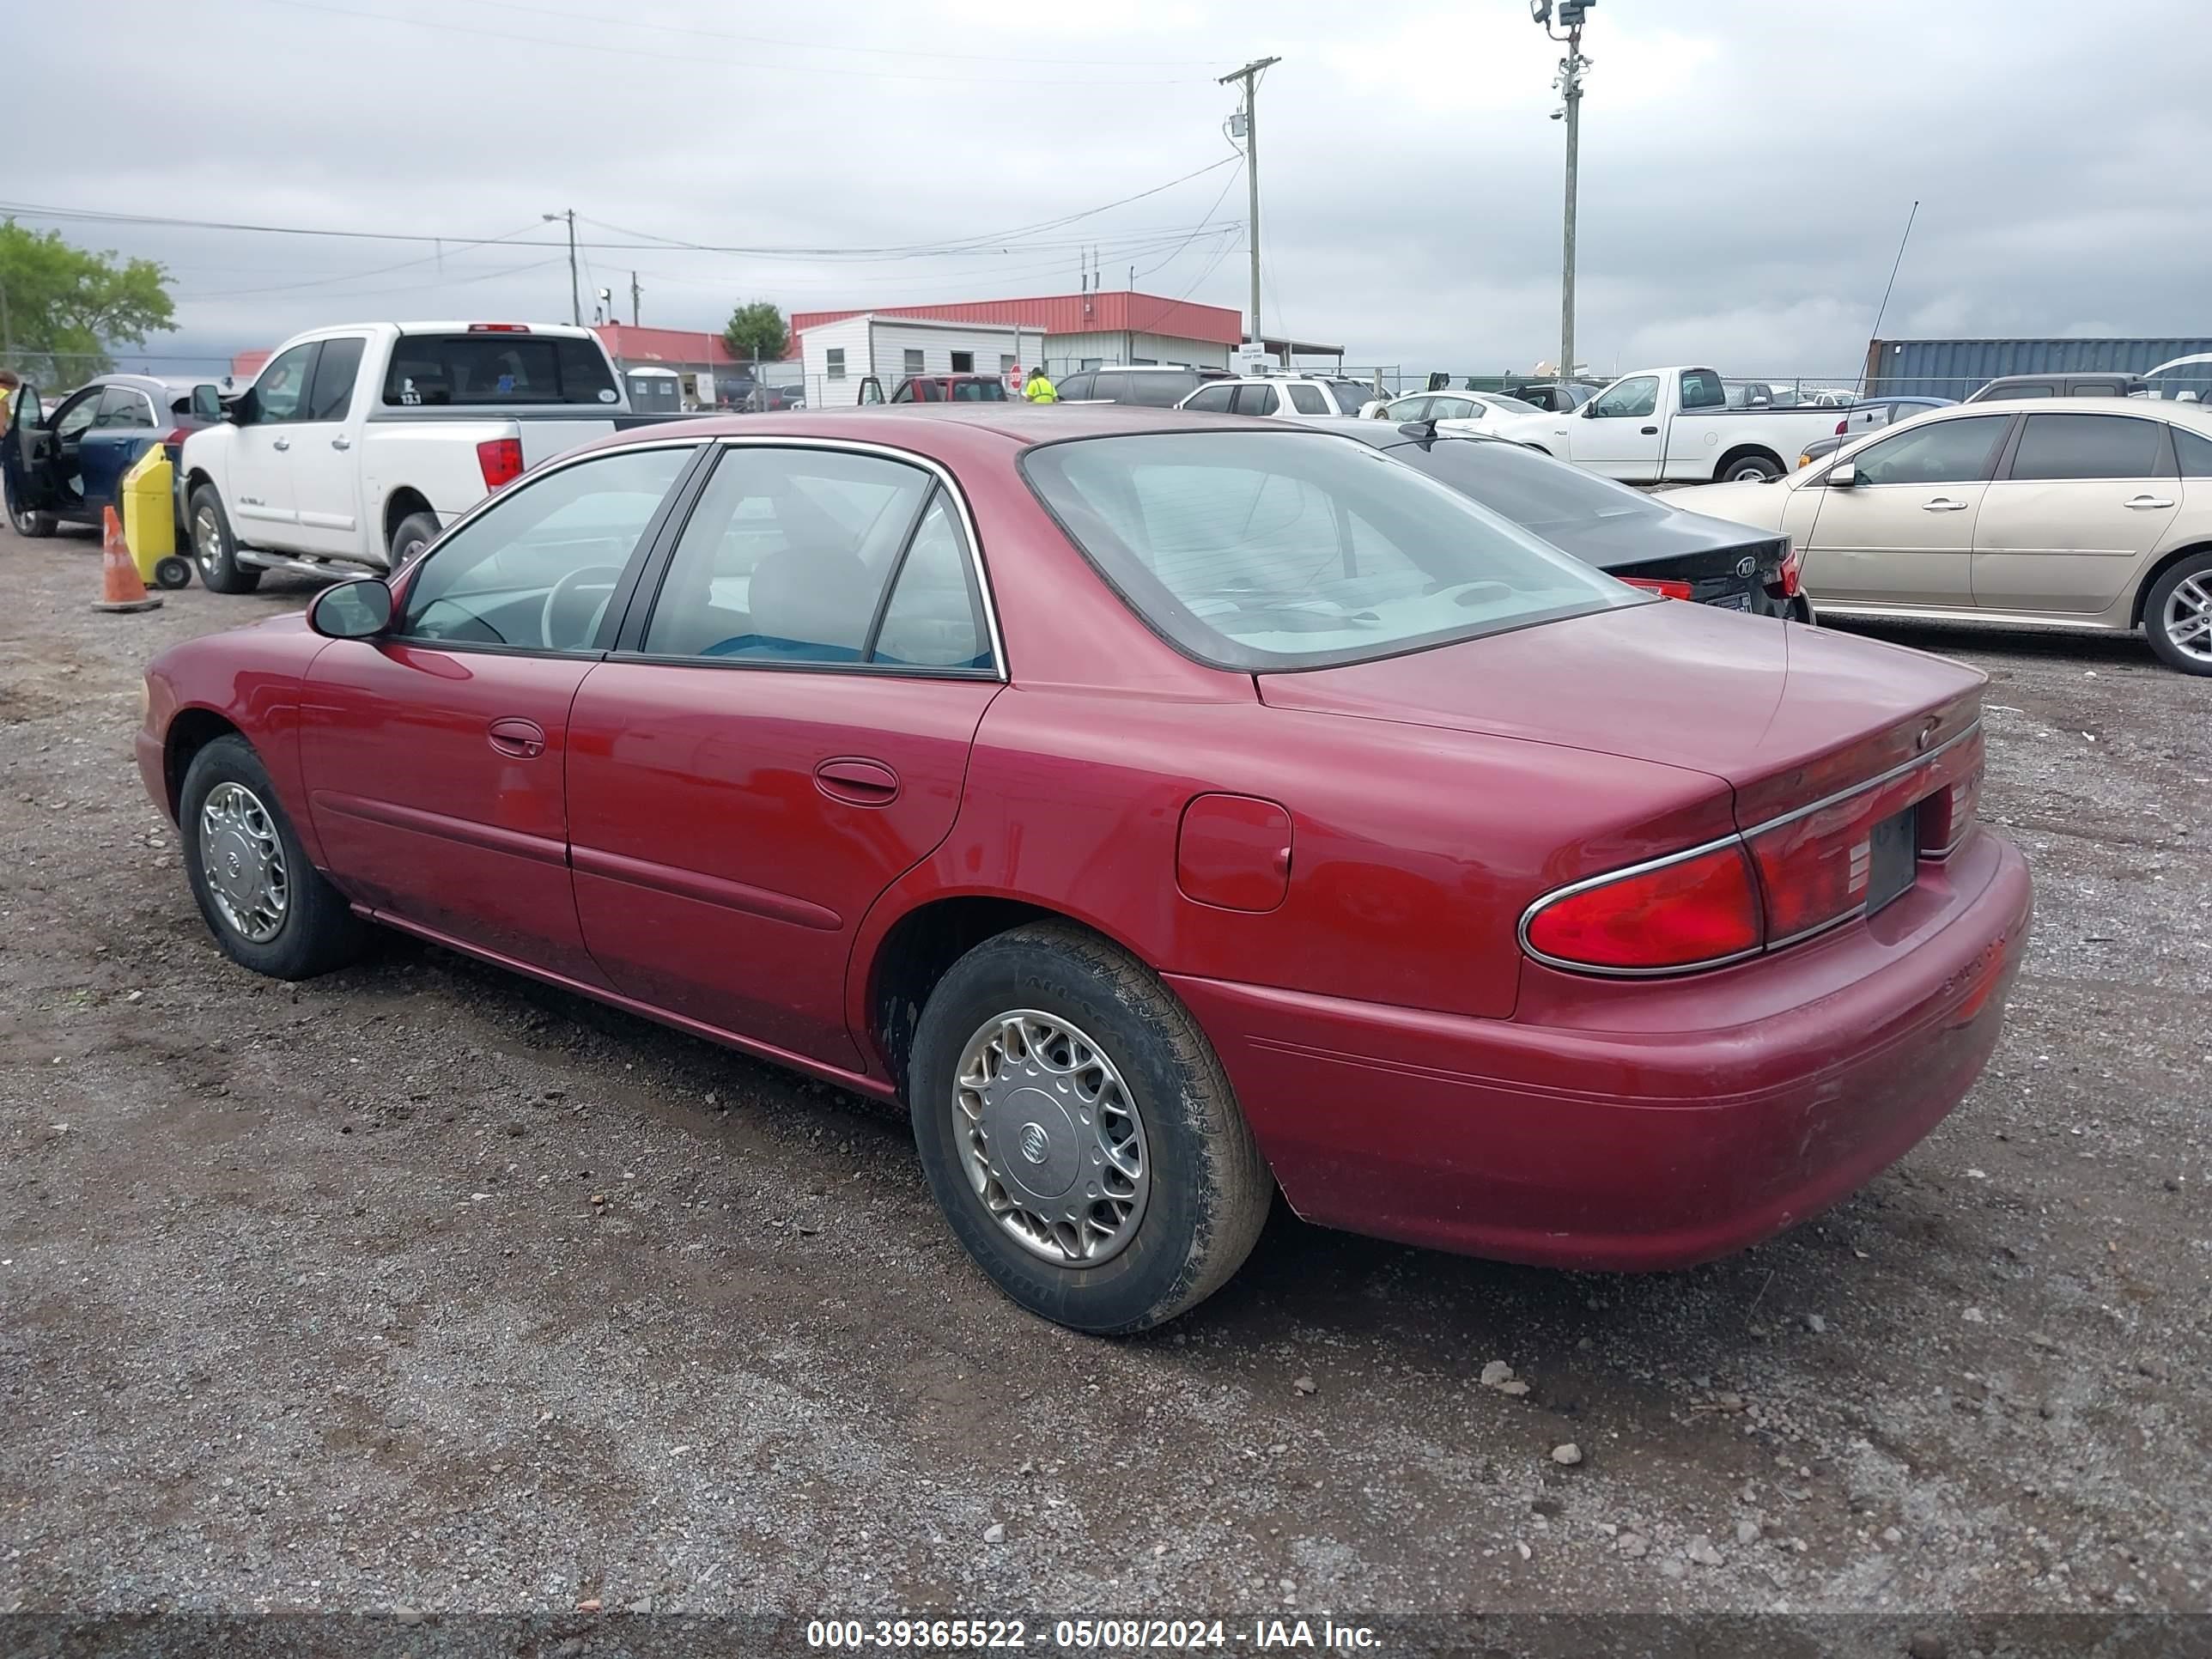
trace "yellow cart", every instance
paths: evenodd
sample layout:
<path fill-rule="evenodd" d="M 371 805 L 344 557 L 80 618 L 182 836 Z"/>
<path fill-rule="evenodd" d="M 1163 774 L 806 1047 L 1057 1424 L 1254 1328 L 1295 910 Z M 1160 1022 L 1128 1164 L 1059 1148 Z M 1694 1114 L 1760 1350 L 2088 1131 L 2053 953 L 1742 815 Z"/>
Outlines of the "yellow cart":
<path fill-rule="evenodd" d="M 172 467 L 163 449 L 156 444 L 129 468 L 122 478 L 120 490 L 125 538 L 142 580 L 150 586 L 177 590 L 189 586 L 191 577 L 191 563 L 177 553 Z"/>

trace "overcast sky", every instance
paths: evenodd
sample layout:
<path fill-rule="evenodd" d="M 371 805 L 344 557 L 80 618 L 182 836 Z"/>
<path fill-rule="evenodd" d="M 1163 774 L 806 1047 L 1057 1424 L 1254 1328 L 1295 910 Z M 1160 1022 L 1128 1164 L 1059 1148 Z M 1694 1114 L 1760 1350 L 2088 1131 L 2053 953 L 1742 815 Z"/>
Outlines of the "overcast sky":
<path fill-rule="evenodd" d="M 1260 101 L 1267 329 L 1344 345 L 1347 363 L 1497 373 L 1557 356 L 1562 137 L 1550 83 L 1559 53 L 1516 0 L 1133 0 L 1094 7 L 1016 0 L 111 0 L 76 6 L 0 0 L 12 118 L 0 204 L 449 238 L 438 245 L 19 218 L 167 265 L 180 327 L 148 349 L 179 358 L 272 343 L 296 329 L 371 318 L 567 318 L 566 246 L 540 214 L 574 207 L 587 245 L 584 308 L 607 286 L 625 320 L 635 268 L 647 324 L 718 329 L 734 302 L 762 297 L 793 310 L 1074 291 L 1081 244 L 1097 246 L 1104 284 L 1244 307 L 1243 184 L 1234 162 L 1105 212 L 1088 212 L 1227 159 L 1225 70 L 1275 54 Z M 2212 334 L 2211 0 L 1597 0 L 1586 38 L 1577 354 L 1596 372 L 1694 359 L 1741 374 L 1855 374 L 1912 201 L 1921 202 L 1884 335 Z M 678 241 L 757 251 L 696 253 Z"/>

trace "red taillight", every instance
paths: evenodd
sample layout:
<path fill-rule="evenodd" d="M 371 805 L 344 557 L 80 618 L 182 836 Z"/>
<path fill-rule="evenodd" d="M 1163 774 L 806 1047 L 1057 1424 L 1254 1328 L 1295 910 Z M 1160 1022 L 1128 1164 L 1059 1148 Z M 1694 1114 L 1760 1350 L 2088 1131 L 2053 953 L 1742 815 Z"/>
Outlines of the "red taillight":
<path fill-rule="evenodd" d="M 1800 552 L 1792 544 L 1788 550 L 1778 568 L 1777 581 L 1768 585 L 1770 592 L 1784 599 L 1794 599 L 1800 593 L 1802 583 L 1802 564 Z"/>
<path fill-rule="evenodd" d="M 1716 964 L 1759 951 L 1763 939 L 1760 905 L 1749 865 L 1740 843 L 1733 842 L 1702 853 L 1565 890 L 1533 906 L 1523 921 L 1522 937 L 1530 951 L 1560 965 L 1618 973 L 1665 973 Z"/>
<path fill-rule="evenodd" d="M 530 333 L 530 325 L 508 323 L 475 323 L 468 325 L 467 332 Z"/>
<path fill-rule="evenodd" d="M 1834 435 L 1841 436 L 1845 434 L 1848 429 L 1848 416 L 1838 421 L 1834 428 Z"/>
<path fill-rule="evenodd" d="M 1978 756 L 1972 769 L 1920 804 L 1917 820 L 1917 848 L 1921 857 L 1941 859 L 1954 850 L 1974 825 L 1984 768 Z"/>
<path fill-rule="evenodd" d="M 520 475 L 524 469 L 522 447 L 518 438 L 483 441 L 476 446 L 480 468 L 487 492 L 494 492 Z"/>
<path fill-rule="evenodd" d="M 1879 821 L 1873 796 L 1856 797 L 1753 836 L 1747 841 L 1765 898 L 1770 942 L 1778 945 L 1825 927 L 1851 915 L 1866 904 L 1872 866 L 1871 833 Z"/>
<path fill-rule="evenodd" d="M 1651 579 L 1620 576 L 1620 580 L 1629 586 L 1656 593 L 1668 599 L 1689 600 L 1692 594 L 1692 585 L 1688 581 L 1669 579 Z"/>

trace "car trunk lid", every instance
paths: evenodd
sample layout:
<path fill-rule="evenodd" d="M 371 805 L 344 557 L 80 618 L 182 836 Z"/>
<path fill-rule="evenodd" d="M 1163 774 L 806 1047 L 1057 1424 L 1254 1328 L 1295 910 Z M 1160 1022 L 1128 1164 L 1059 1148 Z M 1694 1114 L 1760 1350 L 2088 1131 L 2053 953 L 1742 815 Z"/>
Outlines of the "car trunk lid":
<path fill-rule="evenodd" d="M 1983 676 L 1944 658 L 1773 620 L 1729 616 L 1705 606 L 1667 601 L 1613 610 L 1358 665 L 1257 676 L 1259 696 L 1270 706 L 1473 732 L 1654 761 L 1707 774 L 1729 787 L 1738 827 L 1747 830 L 1881 777 L 1950 744 L 1978 723 Z"/>

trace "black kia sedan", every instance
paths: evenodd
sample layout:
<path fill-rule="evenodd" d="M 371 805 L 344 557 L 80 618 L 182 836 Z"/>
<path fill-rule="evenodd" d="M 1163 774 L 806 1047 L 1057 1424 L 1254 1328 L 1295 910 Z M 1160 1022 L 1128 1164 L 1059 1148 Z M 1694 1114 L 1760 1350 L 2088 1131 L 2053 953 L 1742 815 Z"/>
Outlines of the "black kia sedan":
<path fill-rule="evenodd" d="M 1806 623 L 1814 621 L 1811 606 L 1800 587 L 1797 561 L 1785 538 L 1668 505 L 1664 495 L 1646 494 L 1504 439 L 1442 432 L 1427 423 L 1396 425 L 1370 420 L 1329 418 L 1303 422 L 1368 444 L 1521 526 L 1561 550 L 1630 584 L 1673 598 Z"/>

